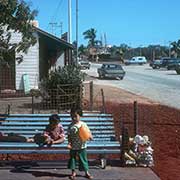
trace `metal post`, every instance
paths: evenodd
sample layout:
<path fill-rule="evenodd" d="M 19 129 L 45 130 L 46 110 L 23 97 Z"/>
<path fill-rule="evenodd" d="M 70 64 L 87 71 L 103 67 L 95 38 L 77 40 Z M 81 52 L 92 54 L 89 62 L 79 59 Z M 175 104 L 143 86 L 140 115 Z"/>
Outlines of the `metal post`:
<path fill-rule="evenodd" d="M 169 57 L 171 57 L 171 42 L 169 42 Z"/>
<path fill-rule="evenodd" d="M 152 59 L 154 62 L 155 58 L 156 54 L 155 56 L 155 50 L 153 50 L 153 55 L 152 53 L 153 57 Z"/>
<path fill-rule="evenodd" d="M 104 92 L 102 88 L 101 90 L 102 100 L 102 112 L 105 113 L 106 113 L 105 100 L 104 96 Z"/>
<path fill-rule="evenodd" d="M 63 22 L 60 22 L 60 34 L 61 32 L 60 36 L 62 39 L 63 29 Z"/>
<path fill-rule="evenodd" d="M 8 105 L 7 112 L 8 116 L 10 113 L 11 107 L 9 103 Z"/>
<path fill-rule="evenodd" d="M 93 81 L 91 81 L 90 84 L 90 109 L 92 112 L 93 108 Z"/>
<path fill-rule="evenodd" d="M 139 49 L 140 53 L 139 51 L 140 56 L 142 56 L 142 45 L 140 45 Z"/>
<path fill-rule="evenodd" d="M 32 114 L 34 114 L 34 95 L 32 95 Z"/>
<path fill-rule="evenodd" d="M 125 157 L 125 153 L 128 147 L 129 138 L 129 134 L 128 130 L 124 125 L 123 118 L 120 125 L 121 125 L 121 151 L 120 158 L 122 167 L 123 165 L 124 167 L 126 162 Z"/>
<path fill-rule="evenodd" d="M 138 108 L 137 101 L 134 101 L 134 136 L 138 134 Z"/>
<path fill-rule="evenodd" d="M 78 62 L 78 0 L 76 0 L 76 65 Z"/>
<path fill-rule="evenodd" d="M 122 131 L 121 134 L 121 152 L 120 156 L 121 166 L 124 166 L 125 162 L 124 155 L 124 126 L 122 126 L 121 131 Z M 122 122 L 122 124 L 123 124 L 123 123 Z"/>
<path fill-rule="evenodd" d="M 72 40 L 71 39 L 71 28 L 72 30 L 71 21 L 71 0 L 68 0 L 68 41 L 70 44 Z"/>

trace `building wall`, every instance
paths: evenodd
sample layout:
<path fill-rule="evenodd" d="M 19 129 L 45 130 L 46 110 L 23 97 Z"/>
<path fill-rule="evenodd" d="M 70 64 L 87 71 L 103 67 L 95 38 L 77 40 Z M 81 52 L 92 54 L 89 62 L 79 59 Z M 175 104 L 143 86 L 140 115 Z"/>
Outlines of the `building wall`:
<path fill-rule="evenodd" d="M 48 74 L 49 70 L 53 70 L 59 66 L 63 67 L 65 64 L 65 51 L 63 50 L 58 50 L 59 51 L 57 55 L 57 61 L 49 67 L 49 63 L 50 59 L 49 58 L 49 54 L 51 50 L 48 50 L 47 45 L 48 41 L 41 41 L 37 33 L 33 33 L 37 38 L 37 43 L 29 48 L 27 54 L 20 52 L 22 53 L 16 53 L 16 58 L 20 56 L 23 56 L 23 61 L 19 64 L 17 60 L 15 66 L 15 86 L 16 90 L 24 90 L 24 84 L 29 85 L 26 88 L 26 92 L 28 87 L 29 90 L 32 89 L 37 89 L 39 85 L 39 81 Z M 20 33 L 14 33 L 13 31 L 11 41 L 13 43 L 21 41 L 22 37 Z M 23 79 L 23 77 L 26 77 L 26 80 Z M 52 50 L 57 50 L 56 48 Z M 26 83 L 23 82 L 27 81 L 26 82 Z"/>
<path fill-rule="evenodd" d="M 29 82 L 28 83 L 29 89 L 36 88 L 38 88 L 39 74 L 39 43 L 37 40 L 37 43 L 29 48 L 27 54 L 23 53 L 16 53 L 16 58 L 22 55 L 23 57 L 23 61 L 20 63 L 16 62 L 16 73 L 15 78 L 16 86 L 16 90 L 23 90 L 24 88 L 23 75 L 26 74 Z M 19 42 L 21 39 L 21 34 L 19 33 L 13 33 L 11 41 L 14 42 Z M 36 35 L 38 40 L 38 37 L 36 33 L 35 32 L 35 37 Z"/>
<path fill-rule="evenodd" d="M 60 53 L 59 51 L 58 56 L 56 61 L 54 65 L 53 63 L 53 65 L 50 69 L 50 71 L 54 71 L 54 70 L 59 68 L 57 67 L 61 67 L 65 66 L 65 55 L 63 51 L 61 52 Z"/>
<path fill-rule="evenodd" d="M 63 67 L 65 64 L 64 60 L 65 56 L 64 57 L 64 52 L 61 52 L 61 53 L 58 58 L 56 64 L 55 63 L 56 68 L 60 66 L 61 67 Z"/>

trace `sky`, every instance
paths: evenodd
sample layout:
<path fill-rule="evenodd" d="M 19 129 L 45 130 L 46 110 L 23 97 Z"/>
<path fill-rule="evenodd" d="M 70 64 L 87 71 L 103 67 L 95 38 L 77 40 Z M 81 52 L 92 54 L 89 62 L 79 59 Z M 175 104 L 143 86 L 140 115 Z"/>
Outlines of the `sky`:
<path fill-rule="evenodd" d="M 87 40 L 84 39 L 83 32 L 93 27 L 97 32 L 97 39 L 102 40 L 105 44 L 104 37 L 106 35 L 106 41 L 108 45 L 119 45 L 124 43 L 132 47 L 145 47 L 149 45 L 164 45 L 168 46 L 172 41 L 177 41 L 180 37 L 180 0 L 78 0 L 78 45 L 82 44 L 87 45 Z M 30 5 L 31 9 L 39 10 L 36 19 L 39 23 L 39 27 L 44 30 L 57 36 L 68 31 L 68 0 L 26 0 Z M 72 2 L 71 10 L 72 18 L 72 42 L 76 40 L 76 0 L 71 0 Z M 52 23 L 56 23 L 56 27 L 52 28 Z"/>

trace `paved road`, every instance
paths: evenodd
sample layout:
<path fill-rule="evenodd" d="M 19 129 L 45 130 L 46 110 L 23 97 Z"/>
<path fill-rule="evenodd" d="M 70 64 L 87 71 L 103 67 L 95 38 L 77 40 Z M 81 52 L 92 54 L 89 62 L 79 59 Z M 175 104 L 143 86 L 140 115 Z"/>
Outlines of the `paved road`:
<path fill-rule="evenodd" d="M 126 70 L 126 75 L 124 79 L 122 81 L 120 80 L 100 80 L 98 79 L 97 68 L 100 67 L 100 64 L 92 64 L 92 66 L 90 70 L 86 70 L 86 72 L 90 75 L 95 77 L 94 82 L 94 83 L 99 84 L 109 85 L 124 89 L 124 90 L 143 96 L 160 103 L 166 105 L 180 109 L 180 92 L 179 94 L 180 86 L 180 75 L 177 75 L 175 71 L 168 71 L 165 69 L 161 69 L 155 70 L 151 68 L 147 63 L 147 65 L 139 66 L 138 65 L 124 66 L 125 72 Z"/>

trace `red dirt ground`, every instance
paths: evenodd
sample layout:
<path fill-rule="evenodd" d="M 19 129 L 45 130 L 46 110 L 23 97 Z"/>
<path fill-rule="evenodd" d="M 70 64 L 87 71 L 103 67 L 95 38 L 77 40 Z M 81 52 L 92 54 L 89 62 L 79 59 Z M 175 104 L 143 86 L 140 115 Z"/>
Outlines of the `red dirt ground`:
<path fill-rule="evenodd" d="M 123 120 L 125 124 L 128 128 L 133 137 L 133 102 L 136 101 L 138 102 L 138 108 L 139 134 L 143 135 L 145 134 L 149 136 L 152 142 L 152 146 L 154 150 L 154 154 L 155 166 L 151 169 L 163 180 L 180 180 L 180 119 L 180 110 L 173 108 L 168 107 L 151 101 L 151 100 L 129 93 L 119 89 L 106 86 L 95 86 L 97 91 L 102 87 L 105 95 L 106 105 L 106 111 L 114 114 L 116 134 L 119 137 L 121 129 L 120 128 L 120 121 Z"/>

